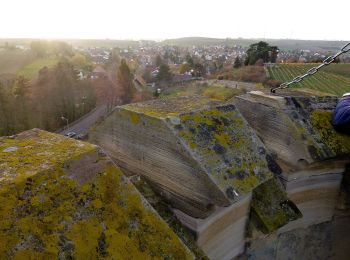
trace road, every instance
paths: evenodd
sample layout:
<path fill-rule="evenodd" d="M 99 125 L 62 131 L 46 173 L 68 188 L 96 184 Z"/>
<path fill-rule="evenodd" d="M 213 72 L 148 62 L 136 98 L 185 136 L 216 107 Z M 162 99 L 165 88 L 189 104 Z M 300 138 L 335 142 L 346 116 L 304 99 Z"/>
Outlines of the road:
<path fill-rule="evenodd" d="M 92 111 L 86 115 L 79 119 L 74 122 L 70 123 L 68 128 L 66 128 L 63 130 L 58 133 L 65 135 L 69 132 L 74 132 L 77 134 L 84 134 L 88 132 L 89 128 L 93 126 L 100 118 L 104 116 L 108 113 L 106 105 L 100 105 Z"/>

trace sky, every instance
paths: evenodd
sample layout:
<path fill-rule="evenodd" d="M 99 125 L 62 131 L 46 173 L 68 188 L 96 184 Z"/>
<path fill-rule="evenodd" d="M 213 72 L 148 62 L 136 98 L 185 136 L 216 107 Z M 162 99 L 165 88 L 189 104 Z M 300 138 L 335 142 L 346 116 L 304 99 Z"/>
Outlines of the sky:
<path fill-rule="evenodd" d="M 348 30 L 350 0 L 334 0 L 330 1 L 320 0 L 244 0 L 240 1 L 230 0 L 93 0 L 0 0 L 0 38 L 45 38 L 110 39 L 149 39 L 160 40 L 164 39 L 196 36 L 220 38 L 270 38 L 324 40 L 350 40 L 350 30 Z"/>

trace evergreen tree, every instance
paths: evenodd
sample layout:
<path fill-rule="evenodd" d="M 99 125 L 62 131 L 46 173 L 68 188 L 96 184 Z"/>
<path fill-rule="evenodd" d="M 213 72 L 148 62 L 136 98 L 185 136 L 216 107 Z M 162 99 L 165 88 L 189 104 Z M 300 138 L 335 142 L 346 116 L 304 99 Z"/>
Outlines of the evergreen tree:
<path fill-rule="evenodd" d="M 233 67 L 234 68 L 236 69 L 241 67 L 242 65 L 241 59 L 237 56 L 235 59 Z"/>
<path fill-rule="evenodd" d="M 118 81 L 119 84 L 122 92 L 121 95 L 121 99 L 124 105 L 125 104 L 130 103 L 132 100 L 135 94 L 136 90 L 133 83 L 133 76 L 131 72 L 129 67 L 126 62 L 125 59 L 122 59 L 118 71 L 117 75 Z"/>
<path fill-rule="evenodd" d="M 167 82 L 171 80 L 172 78 L 172 74 L 171 74 L 169 66 L 166 64 L 162 63 L 159 68 L 159 71 L 157 77 L 157 81 Z"/>
<path fill-rule="evenodd" d="M 278 49 L 276 46 L 270 46 L 268 43 L 261 41 L 260 42 L 250 45 L 249 49 L 247 51 L 247 56 L 245 61 L 245 65 L 253 65 L 260 59 L 261 59 L 265 62 L 275 62 L 277 57 Z"/>

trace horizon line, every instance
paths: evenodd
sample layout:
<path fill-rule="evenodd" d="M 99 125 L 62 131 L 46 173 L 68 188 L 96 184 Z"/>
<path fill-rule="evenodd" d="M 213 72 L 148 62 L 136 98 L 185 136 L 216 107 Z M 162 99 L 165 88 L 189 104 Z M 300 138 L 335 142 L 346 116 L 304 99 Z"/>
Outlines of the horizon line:
<path fill-rule="evenodd" d="M 219 40 L 284 40 L 307 41 L 329 41 L 346 42 L 350 40 L 338 39 L 311 39 L 289 38 L 270 38 L 258 37 L 254 38 L 232 37 L 227 37 L 223 38 L 217 37 L 195 36 L 183 36 L 185 37 L 165 38 L 107 38 L 109 37 L 103 38 L 100 37 L 96 38 L 80 38 L 58 37 L 0 37 L 0 40 L 57 40 L 90 40 L 113 41 L 151 41 L 160 42 L 170 40 L 177 40 L 184 39 L 197 38 Z"/>

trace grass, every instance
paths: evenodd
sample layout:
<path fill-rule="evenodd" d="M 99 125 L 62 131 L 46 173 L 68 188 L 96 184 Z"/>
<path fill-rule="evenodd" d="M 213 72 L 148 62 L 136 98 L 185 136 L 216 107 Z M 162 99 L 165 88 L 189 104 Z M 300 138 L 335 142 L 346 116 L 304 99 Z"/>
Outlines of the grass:
<path fill-rule="evenodd" d="M 17 75 L 26 77 L 27 78 L 31 80 L 37 77 L 39 70 L 45 66 L 50 67 L 55 66 L 53 65 L 57 64 L 58 60 L 54 58 L 40 58 L 42 59 L 37 59 L 33 62 L 21 68 L 17 71 Z"/>
<path fill-rule="evenodd" d="M 305 79 L 301 82 L 291 86 L 298 88 L 302 88 L 315 90 L 340 96 L 345 93 L 350 91 L 350 64 L 331 64 L 331 65 L 321 70 L 316 74 L 310 77 Z M 269 78 L 277 80 L 284 82 L 292 80 L 295 77 L 300 75 L 304 73 L 317 64 L 280 64 L 275 67 L 268 67 Z"/>
<path fill-rule="evenodd" d="M 4 50 L 0 49 L 0 75 L 3 74 L 14 74 L 18 71 L 17 70 L 24 66 L 31 63 L 35 58 L 33 54 L 29 51 L 24 51 L 16 49 L 12 50 Z"/>

